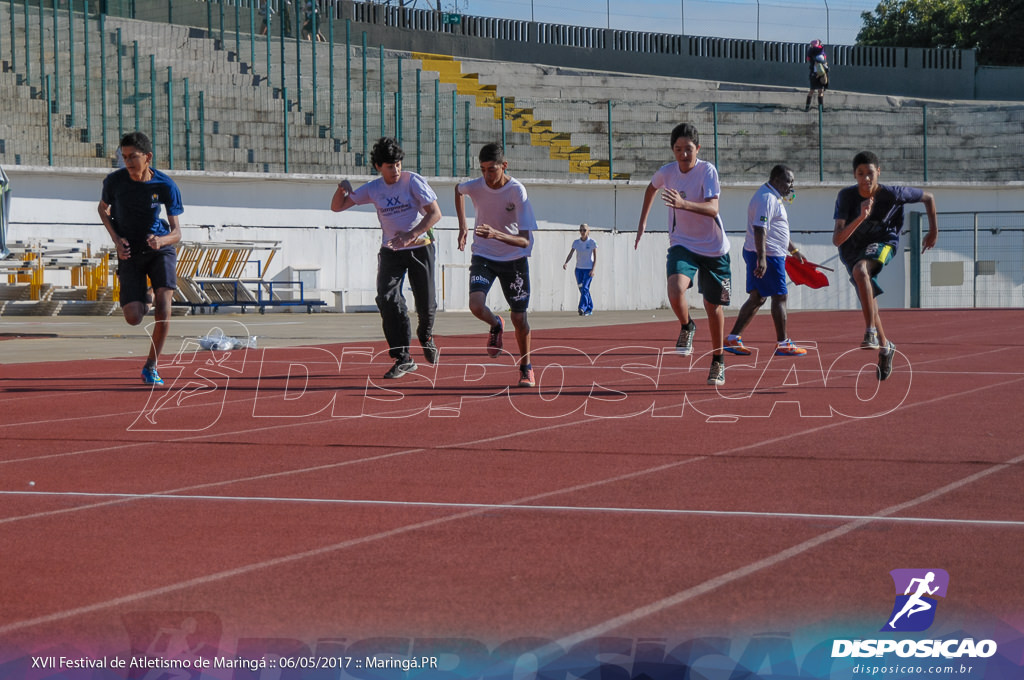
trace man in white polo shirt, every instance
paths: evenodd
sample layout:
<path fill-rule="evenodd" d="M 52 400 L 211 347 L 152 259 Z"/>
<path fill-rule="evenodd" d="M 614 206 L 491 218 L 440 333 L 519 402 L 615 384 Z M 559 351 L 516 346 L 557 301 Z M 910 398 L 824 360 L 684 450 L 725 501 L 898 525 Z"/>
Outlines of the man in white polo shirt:
<path fill-rule="evenodd" d="M 777 344 L 774 353 L 779 356 L 804 356 L 807 350 L 797 346 L 787 336 L 787 286 L 785 264 L 786 255 L 791 254 L 802 262 L 805 258 L 791 241 L 787 212 L 782 201 L 791 195 L 795 180 L 794 172 L 787 165 L 779 164 L 772 168 L 769 181 L 760 187 L 751 199 L 748 209 L 747 233 L 743 254 L 747 269 L 747 284 L 748 300 L 742 305 L 731 332 L 725 340 L 725 350 L 738 355 L 749 355 L 752 351 L 742 343 L 741 334 L 768 297 L 772 299 L 771 312 L 777 336 Z"/>

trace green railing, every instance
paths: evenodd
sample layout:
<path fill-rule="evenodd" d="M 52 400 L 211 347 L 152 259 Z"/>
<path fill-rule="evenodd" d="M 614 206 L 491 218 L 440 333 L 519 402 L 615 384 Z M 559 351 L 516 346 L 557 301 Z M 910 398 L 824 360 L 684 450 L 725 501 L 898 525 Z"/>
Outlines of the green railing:
<path fill-rule="evenodd" d="M 484 142 L 501 140 L 509 150 L 514 170 L 521 176 L 569 178 L 570 161 L 551 159 L 551 149 L 522 129 L 516 111 L 530 107 L 535 120 L 550 121 L 553 131 L 572 134 L 571 148 L 607 164 L 609 173 L 644 180 L 671 158 L 668 135 L 674 123 L 687 119 L 702 132 L 702 157 L 715 162 L 724 181 L 761 181 L 772 164 L 785 161 L 797 170 L 798 182 L 849 181 L 851 157 L 866 146 L 880 153 L 888 180 L 913 181 L 973 180 L 1024 181 L 1024 106 L 901 106 L 886 110 L 832 108 L 803 113 L 803 91 L 773 104 L 698 102 L 666 105 L 658 102 L 533 96 L 511 89 L 500 92 L 499 115 L 417 67 L 417 61 L 368 43 L 366 32 L 354 33 L 350 22 L 312 20 L 312 35 L 326 32 L 327 42 L 304 39 L 297 16 L 287 25 L 273 9 L 265 18 L 255 0 L 135 2 L 119 0 L 0 0 L 0 57 L 5 64 L 3 106 L 13 99 L 38 100 L 38 119 L 12 118 L 20 127 L 41 129 L 38 144 L 12 139 L 0 146 L 0 162 L 15 164 L 110 165 L 119 135 L 131 129 L 146 129 L 153 137 L 158 162 L 169 169 L 276 172 L 367 172 L 369 149 L 377 136 L 394 135 L 406 146 L 406 164 L 425 174 L 462 176 L 474 174 L 474 152 Z M 165 48 L 157 35 L 159 24 L 122 20 L 137 15 L 143 8 L 164 23 L 203 11 L 205 26 L 182 28 L 203 66 Z M 335 68 L 342 55 L 345 69 Z"/>

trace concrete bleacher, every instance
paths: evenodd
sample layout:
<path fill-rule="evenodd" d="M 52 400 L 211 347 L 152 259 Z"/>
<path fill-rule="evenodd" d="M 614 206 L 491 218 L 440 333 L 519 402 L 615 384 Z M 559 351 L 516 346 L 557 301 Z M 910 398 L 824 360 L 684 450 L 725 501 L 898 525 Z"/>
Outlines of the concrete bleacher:
<path fill-rule="evenodd" d="M 157 129 L 156 162 L 163 168 L 260 173 L 286 171 L 283 85 L 288 88 L 287 170 L 292 173 L 367 174 L 366 150 L 381 132 L 394 136 L 395 94 L 402 79 L 402 139 L 408 167 L 430 175 L 475 175 L 475 152 L 482 144 L 500 138 L 502 121 L 493 101 L 506 97 L 505 139 L 516 175 L 563 180 L 608 178 L 610 131 L 615 178 L 644 180 L 669 159 L 668 134 L 674 123 L 689 119 L 702 131 L 702 157 L 718 161 L 721 176 L 737 181 L 762 179 L 768 165 L 783 160 L 805 181 L 848 179 L 848 160 L 865 146 L 883 150 L 888 179 L 918 180 L 963 177 L 965 158 L 972 181 L 1019 181 L 1024 175 L 1018 159 L 1024 136 L 1024 106 L 1012 103 L 935 101 L 834 91 L 827 93 L 824 115 L 803 111 L 804 89 L 592 71 L 570 68 L 429 55 L 385 49 L 382 79 L 379 48 L 366 48 L 365 61 L 362 46 L 335 45 L 335 127 L 329 131 L 328 50 L 322 42 L 316 47 L 317 81 L 313 82 L 313 43 L 287 38 L 282 83 L 280 41 L 273 36 L 268 74 L 266 38 L 257 39 L 252 57 L 247 35 L 235 55 L 233 41 L 220 41 L 202 29 L 111 17 L 104 22 L 108 68 L 101 72 L 99 22 L 93 19 L 87 34 L 75 14 L 75 60 L 67 40 L 68 14 L 57 14 L 57 49 L 53 48 L 54 17 L 46 9 L 41 32 L 37 13 L 9 15 L 11 5 L 0 1 L 0 26 L 14 25 L 15 43 L 0 50 L 0 164 L 47 165 L 51 146 L 55 166 L 112 167 L 117 138 L 129 128 Z M 58 106 L 47 129 L 47 102 L 43 101 L 38 60 L 30 65 L 31 77 L 26 78 L 25 39 L 36 59 L 41 34 L 45 70 L 57 68 Z M 89 40 L 93 124 L 88 132 L 84 122 L 86 69 L 80 54 Z M 100 82 L 106 78 L 107 143 L 104 147 L 98 121 Z M 119 30 L 125 75 L 120 109 L 117 102 L 116 41 Z M 139 51 L 139 92 L 135 92 L 131 63 L 135 43 Z M 349 60 L 352 66 L 350 106 L 343 73 Z M 68 74 L 77 79 L 73 122 Z M 203 131 L 199 137 L 199 92 L 203 93 Z M 446 73 L 445 61 L 470 79 Z M 166 102 L 169 69 L 174 103 Z M 184 81 L 189 84 L 189 110 L 185 112 Z M 382 80 L 385 117 L 382 130 L 380 109 Z M 150 63 L 155 68 L 156 92 L 151 87 Z M 12 47 L 18 58 L 14 66 L 7 62 Z M 928 177 L 923 175 L 926 136 Z M 419 74 L 420 105 L 414 89 Z M 120 111 L 125 130 L 117 130 Z"/>

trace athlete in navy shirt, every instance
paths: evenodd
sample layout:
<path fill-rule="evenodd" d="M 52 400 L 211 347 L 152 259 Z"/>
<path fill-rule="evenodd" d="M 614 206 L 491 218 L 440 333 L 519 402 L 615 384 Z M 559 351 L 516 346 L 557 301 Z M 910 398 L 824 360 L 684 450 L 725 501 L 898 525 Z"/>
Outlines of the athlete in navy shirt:
<path fill-rule="evenodd" d="M 176 287 L 176 245 L 181 239 L 178 217 L 183 211 L 180 193 L 174 181 L 167 175 L 151 167 L 153 155 L 151 142 L 144 133 L 134 132 L 123 136 L 119 146 L 126 166 L 109 174 L 104 180 L 98 213 L 117 251 L 120 288 L 120 303 L 125 320 L 132 325 L 140 325 L 147 311 L 151 286 L 155 320 L 147 362 L 141 372 L 145 384 L 164 384 L 157 370 L 157 360 L 166 339 L 174 291 Z M 166 219 L 161 218 L 161 206 L 166 213 Z"/>
<path fill-rule="evenodd" d="M 923 203 L 928 217 L 929 231 L 922 241 L 922 252 L 934 247 L 938 236 L 935 200 L 931 193 L 915 188 L 879 184 L 880 168 L 878 157 L 872 152 L 860 152 L 853 159 L 854 174 L 857 184 L 841 190 L 837 198 L 834 215 L 835 223 L 833 240 L 856 288 L 863 312 L 866 329 L 861 349 L 879 349 L 878 380 L 885 380 L 891 373 L 895 346 L 886 336 L 881 323 L 876 298 L 882 291 L 875 278 L 897 251 L 900 233 L 903 225 L 903 205 L 909 203 Z"/>

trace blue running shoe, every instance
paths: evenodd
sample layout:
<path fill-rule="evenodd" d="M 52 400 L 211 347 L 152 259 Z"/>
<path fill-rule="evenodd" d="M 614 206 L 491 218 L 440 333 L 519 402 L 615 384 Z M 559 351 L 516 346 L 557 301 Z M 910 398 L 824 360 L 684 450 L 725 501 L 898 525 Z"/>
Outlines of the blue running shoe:
<path fill-rule="evenodd" d="M 144 366 L 141 374 L 143 383 L 151 385 L 164 385 L 164 381 L 159 374 L 155 366 Z"/>

